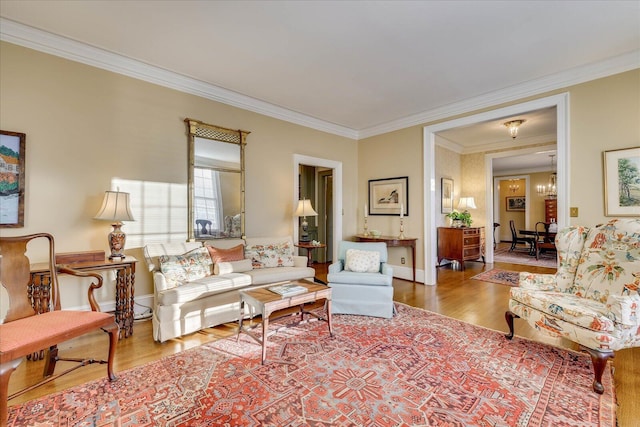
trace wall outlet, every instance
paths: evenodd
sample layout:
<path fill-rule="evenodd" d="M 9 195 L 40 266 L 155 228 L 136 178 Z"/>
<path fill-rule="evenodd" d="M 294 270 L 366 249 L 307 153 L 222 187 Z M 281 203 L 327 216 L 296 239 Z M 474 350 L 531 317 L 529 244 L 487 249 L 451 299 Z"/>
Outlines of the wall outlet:
<path fill-rule="evenodd" d="M 405 257 L 402 257 L 401 260 L 401 264 L 405 264 Z"/>
<path fill-rule="evenodd" d="M 570 217 L 578 217 L 578 207 L 570 207 Z"/>

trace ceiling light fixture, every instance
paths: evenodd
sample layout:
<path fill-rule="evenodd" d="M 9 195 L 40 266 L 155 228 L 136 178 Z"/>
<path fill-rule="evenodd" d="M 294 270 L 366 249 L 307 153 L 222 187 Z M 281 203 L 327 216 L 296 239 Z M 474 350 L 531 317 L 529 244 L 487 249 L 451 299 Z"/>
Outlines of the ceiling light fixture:
<path fill-rule="evenodd" d="M 513 140 L 514 139 L 515 139 L 517 135 L 519 126 L 520 126 L 527 120 L 521 119 L 517 119 L 519 120 L 514 120 L 506 122 L 504 124 L 508 129 Z"/>

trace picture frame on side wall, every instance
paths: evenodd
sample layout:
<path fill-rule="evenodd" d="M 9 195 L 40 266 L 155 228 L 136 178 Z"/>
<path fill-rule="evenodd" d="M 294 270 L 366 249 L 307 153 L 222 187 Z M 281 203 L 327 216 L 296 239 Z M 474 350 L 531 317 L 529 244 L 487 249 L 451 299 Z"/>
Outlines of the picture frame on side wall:
<path fill-rule="evenodd" d="M 526 209 L 526 197 L 520 196 L 507 196 L 506 199 L 506 211 L 520 212 L 524 212 Z"/>
<path fill-rule="evenodd" d="M 409 212 L 408 187 L 408 177 L 397 177 L 393 178 L 376 179 L 368 181 L 369 187 L 368 197 L 369 201 L 369 215 L 382 215 L 395 216 L 400 215 L 402 209 L 403 215 L 407 217 Z"/>
<path fill-rule="evenodd" d="M 25 182 L 26 178 L 25 173 L 26 133 L 23 133 L 0 130 L 0 228 L 17 228 L 24 227 L 24 216 Z"/>
<path fill-rule="evenodd" d="M 633 147 L 624 149 L 611 150 L 603 152 L 604 189 L 605 207 L 605 216 L 638 216 L 640 212 L 640 147 Z"/>
<path fill-rule="evenodd" d="M 446 214 L 453 212 L 453 201 L 454 187 L 454 183 L 453 179 L 447 178 L 441 178 L 441 213 Z"/>

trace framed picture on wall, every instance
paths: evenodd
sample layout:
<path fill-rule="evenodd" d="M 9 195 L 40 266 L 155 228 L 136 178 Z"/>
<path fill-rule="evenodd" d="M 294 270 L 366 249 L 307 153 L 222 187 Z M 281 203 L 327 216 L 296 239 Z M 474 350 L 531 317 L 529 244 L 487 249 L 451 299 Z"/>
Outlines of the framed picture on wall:
<path fill-rule="evenodd" d="M 25 174 L 25 148 L 26 134 L 22 133 L 0 130 L 0 228 L 15 228 L 24 227 Z"/>
<path fill-rule="evenodd" d="M 441 178 L 441 213 L 445 214 L 453 212 L 453 197 L 454 183 L 453 179 L 447 178 Z"/>
<path fill-rule="evenodd" d="M 604 170 L 605 216 L 637 216 L 640 211 L 640 147 L 635 147 L 631 148 L 607 151 L 603 152 Z"/>
<path fill-rule="evenodd" d="M 403 215 L 408 216 L 408 177 L 390 178 L 369 180 L 369 215 L 399 215 L 402 209 Z"/>
<path fill-rule="evenodd" d="M 506 198 L 506 211 L 524 212 L 526 209 L 526 197 L 518 196 L 510 196 Z"/>

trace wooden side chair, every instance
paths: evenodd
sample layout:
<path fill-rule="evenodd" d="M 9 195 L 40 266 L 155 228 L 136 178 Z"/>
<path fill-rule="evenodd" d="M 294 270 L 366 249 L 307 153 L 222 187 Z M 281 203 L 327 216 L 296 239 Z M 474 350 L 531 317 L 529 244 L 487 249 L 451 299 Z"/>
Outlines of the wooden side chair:
<path fill-rule="evenodd" d="M 510 225 L 510 229 L 512 236 L 512 243 L 509 252 L 512 252 L 517 246 L 517 244 L 522 243 L 527 244 L 529 253 L 533 255 L 535 248 L 534 244 L 535 240 L 533 237 L 522 237 L 518 236 L 515 225 L 514 220 L 510 220 L 509 225 Z"/>
<path fill-rule="evenodd" d="M 99 274 L 82 272 L 64 267 L 56 267 L 53 235 L 45 233 L 24 236 L 0 238 L 0 283 L 7 291 L 9 298 L 9 307 L 3 322 L 0 326 L 0 425 L 7 425 L 8 411 L 8 400 L 55 379 L 80 367 L 93 363 L 106 363 L 108 378 L 114 382 L 113 364 L 119 333 L 119 328 L 112 314 L 101 313 L 93 294 L 94 290 L 102 287 L 102 278 Z M 43 313 L 37 313 L 32 306 L 30 294 L 31 283 L 30 262 L 26 254 L 28 242 L 39 238 L 48 240 L 50 281 L 49 307 L 44 307 Z M 107 361 L 88 358 L 62 358 L 58 356 L 57 344 L 80 336 L 100 328 L 109 334 L 109 349 Z M 61 310 L 57 272 L 78 276 L 95 278 L 88 288 L 88 300 L 92 311 L 81 311 Z M 48 348 L 43 375 L 44 379 L 37 383 L 8 396 L 9 379 L 24 357 L 38 352 Z M 60 374 L 54 376 L 55 365 L 58 360 L 77 362 L 78 363 Z"/>

